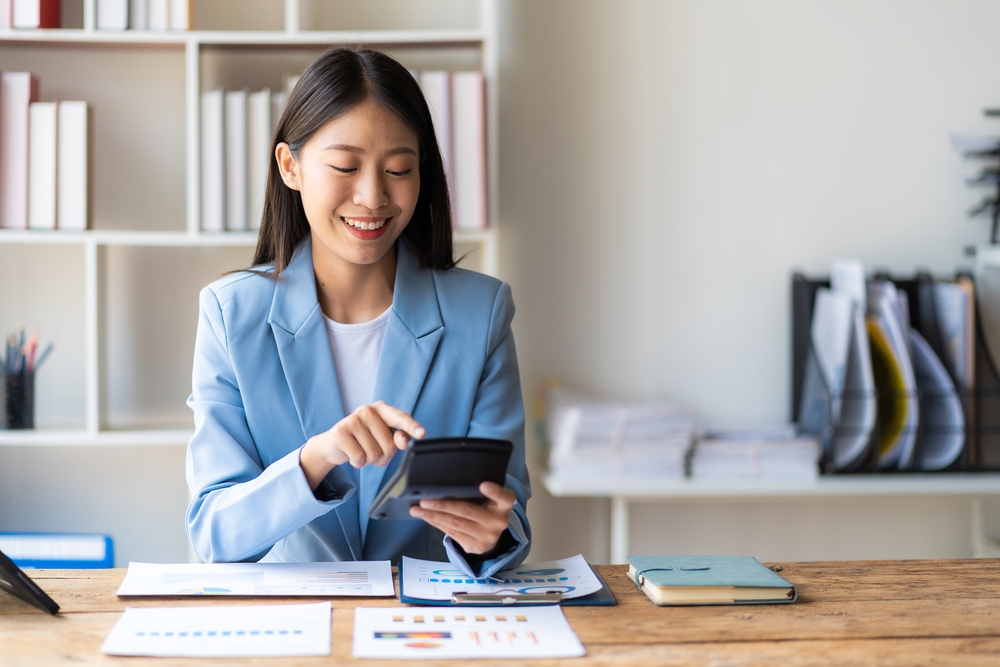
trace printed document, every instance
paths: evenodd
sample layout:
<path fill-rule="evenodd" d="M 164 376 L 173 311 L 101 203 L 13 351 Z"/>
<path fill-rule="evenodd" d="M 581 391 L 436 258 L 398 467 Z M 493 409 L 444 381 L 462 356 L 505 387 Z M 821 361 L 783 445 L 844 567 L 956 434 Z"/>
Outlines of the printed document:
<path fill-rule="evenodd" d="M 117 592 L 118 596 L 171 596 L 194 595 L 245 596 L 394 596 L 395 592 L 390 561 L 346 561 L 342 562 L 277 563 L 160 564 L 131 562 L 124 580 Z"/>
<path fill-rule="evenodd" d="M 428 600 L 451 600 L 455 592 L 475 594 L 526 594 L 559 591 L 564 598 L 574 598 L 592 594 L 603 586 L 581 554 L 567 559 L 524 564 L 498 573 L 489 578 L 472 578 L 457 570 L 450 563 L 421 560 L 403 556 L 400 589 L 407 597 Z"/>
<path fill-rule="evenodd" d="M 359 658 L 407 659 L 476 658 L 551 658 L 584 656 L 586 652 L 558 605 L 521 608 L 487 607 L 471 608 L 439 607 L 355 608 L 353 656 Z"/>
<path fill-rule="evenodd" d="M 329 655 L 331 651 L 331 602 L 310 604 L 178 607 L 160 608 L 127 608 L 101 646 L 101 653 L 114 655 L 168 657 L 245 657 Z"/>

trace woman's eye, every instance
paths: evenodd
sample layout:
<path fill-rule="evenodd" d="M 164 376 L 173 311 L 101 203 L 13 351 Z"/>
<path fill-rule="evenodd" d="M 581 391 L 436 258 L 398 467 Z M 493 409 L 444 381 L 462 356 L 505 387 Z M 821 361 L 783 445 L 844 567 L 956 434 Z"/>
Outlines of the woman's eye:
<path fill-rule="evenodd" d="M 343 173 L 352 173 L 358 170 L 356 168 L 340 167 L 334 165 L 330 165 L 331 168 L 338 172 Z"/>
<path fill-rule="evenodd" d="M 412 172 L 412 169 L 406 169 L 408 170 L 401 171 L 387 170 L 387 173 L 394 176 L 400 177 L 408 175 Z"/>

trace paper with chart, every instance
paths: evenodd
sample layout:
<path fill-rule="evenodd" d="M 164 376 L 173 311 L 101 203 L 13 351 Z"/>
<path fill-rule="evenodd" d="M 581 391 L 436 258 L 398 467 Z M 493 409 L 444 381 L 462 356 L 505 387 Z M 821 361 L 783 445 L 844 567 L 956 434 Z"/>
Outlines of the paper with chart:
<path fill-rule="evenodd" d="M 162 564 L 131 562 L 124 580 L 117 592 L 118 596 L 173 596 L 194 595 L 247 596 L 395 596 L 390 561 L 345 561 L 338 562 L 278 563 Z"/>
<path fill-rule="evenodd" d="M 524 608 L 491 607 L 468 609 L 433 607 L 355 608 L 353 655 L 358 658 L 419 659 L 454 658 L 551 658 L 584 656 L 586 651 L 558 606 L 541 606 Z"/>
<path fill-rule="evenodd" d="M 100 647 L 102 653 L 114 655 L 168 657 L 260 657 L 329 655 L 331 651 L 331 602 L 289 605 L 204 606 L 198 607 L 142 608 L 128 607 Z"/>
<path fill-rule="evenodd" d="M 581 554 L 570 558 L 526 564 L 500 572 L 488 578 L 478 578 L 470 577 L 453 567 L 450 563 L 421 560 L 404 556 L 402 561 L 400 589 L 407 597 L 428 600 L 451 600 L 455 592 L 475 594 L 526 594 L 559 591 L 565 599 L 580 597 L 599 591 L 603 586 Z"/>

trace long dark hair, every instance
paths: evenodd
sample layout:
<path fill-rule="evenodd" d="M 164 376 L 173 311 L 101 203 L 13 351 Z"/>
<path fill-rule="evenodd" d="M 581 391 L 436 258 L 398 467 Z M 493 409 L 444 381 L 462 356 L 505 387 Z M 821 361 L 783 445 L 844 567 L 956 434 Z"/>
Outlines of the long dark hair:
<path fill-rule="evenodd" d="M 288 144 L 294 157 L 298 160 L 301 149 L 324 125 L 369 99 L 395 115 L 418 136 L 420 155 L 420 190 L 415 210 L 403 234 L 412 244 L 423 268 L 449 269 L 454 267 L 451 211 L 444 166 L 427 103 L 416 81 L 408 70 L 392 57 L 376 50 L 338 47 L 324 52 L 305 71 L 293 89 L 276 128 L 272 142 L 261 225 L 252 265 L 274 264 L 274 271 L 267 274 L 276 279 L 289 264 L 295 249 L 310 232 L 299 192 L 286 186 L 280 176 L 275 155 L 277 144 L 283 142 Z"/>

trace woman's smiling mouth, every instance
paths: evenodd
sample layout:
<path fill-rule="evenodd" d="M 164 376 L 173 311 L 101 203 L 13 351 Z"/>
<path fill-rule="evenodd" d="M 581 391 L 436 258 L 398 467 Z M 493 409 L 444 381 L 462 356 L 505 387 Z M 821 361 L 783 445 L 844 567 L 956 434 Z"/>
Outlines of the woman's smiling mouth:
<path fill-rule="evenodd" d="M 373 240 L 380 237 L 386 230 L 389 223 L 393 217 L 351 217 L 341 216 L 341 219 L 345 224 L 353 235 L 364 240 Z"/>

